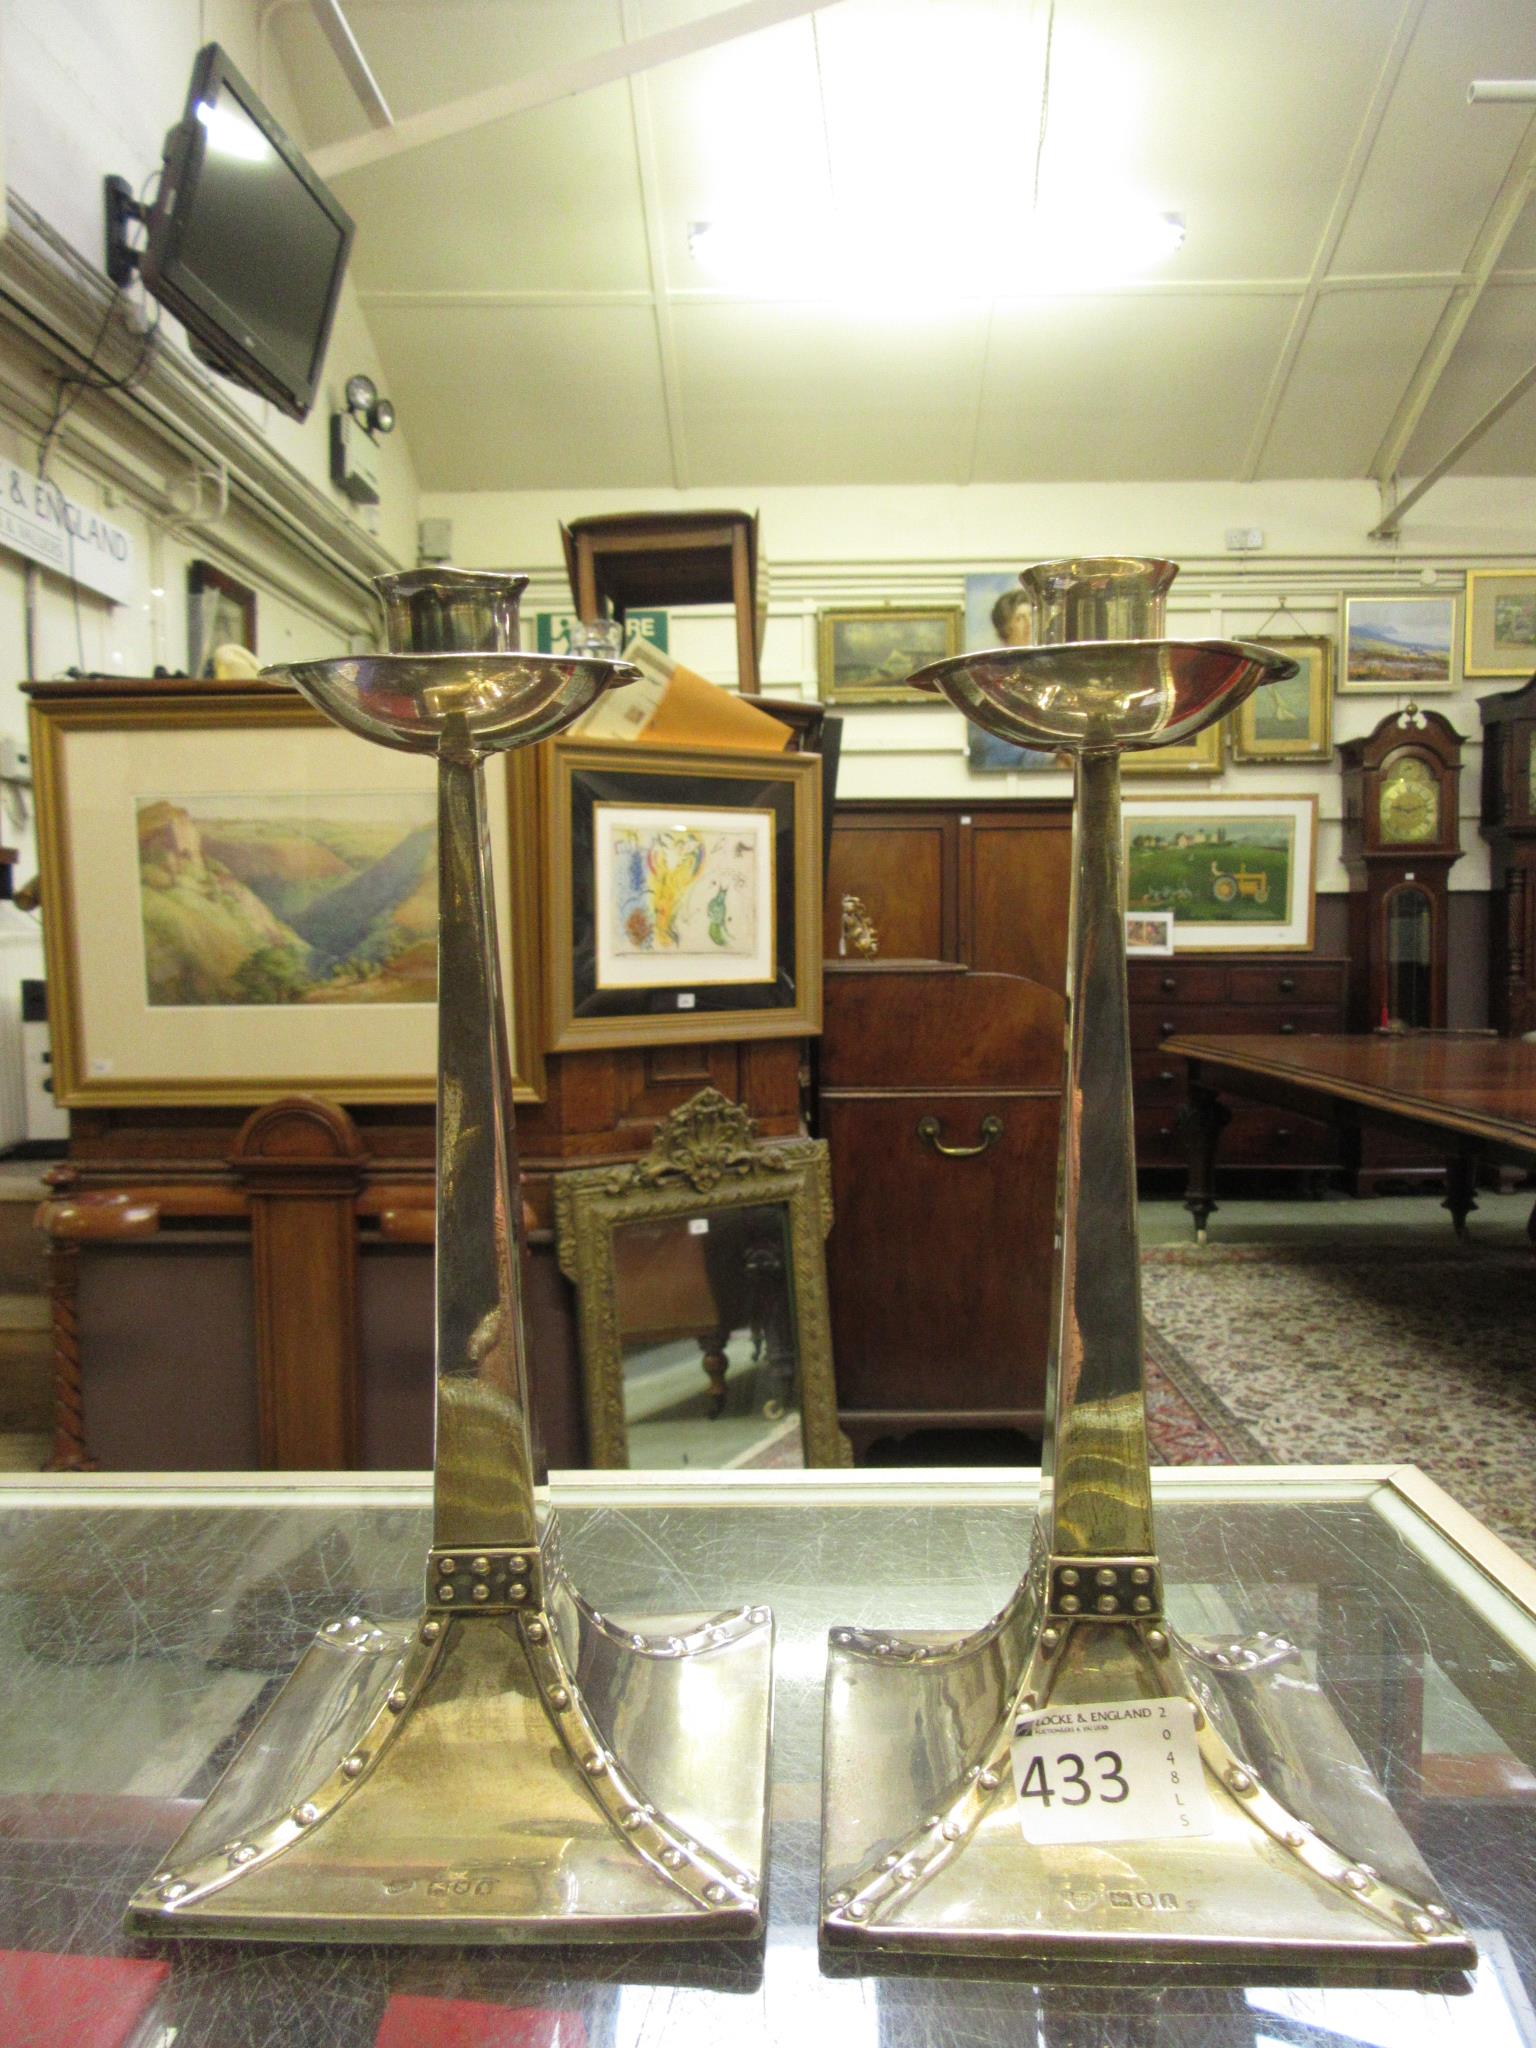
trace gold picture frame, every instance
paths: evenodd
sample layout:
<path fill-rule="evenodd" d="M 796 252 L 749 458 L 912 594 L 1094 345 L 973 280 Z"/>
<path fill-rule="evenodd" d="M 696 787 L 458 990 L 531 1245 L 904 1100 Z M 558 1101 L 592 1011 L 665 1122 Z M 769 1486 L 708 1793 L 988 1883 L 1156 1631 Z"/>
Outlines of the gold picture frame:
<path fill-rule="evenodd" d="M 81 682 L 31 685 L 31 727 L 55 1097 L 64 1108 L 256 1104 L 294 1093 L 316 1093 L 343 1104 L 432 1102 L 436 1098 L 436 1000 L 420 990 L 435 974 L 435 903 L 424 894 L 435 841 L 435 772 L 428 758 L 378 749 L 338 729 L 293 690 L 257 682 Z M 542 1099 L 539 786 L 535 765 L 519 752 L 487 773 L 516 1099 Z M 312 906 L 317 879 L 343 885 L 385 865 L 367 850 L 388 843 L 391 814 L 401 819 L 389 869 L 336 914 L 328 947 L 360 927 L 372 889 L 393 889 L 403 951 L 375 908 L 368 946 L 329 966 L 325 948 L 310 945 L 311 968 L 293 970 L 286 917 L 205 848 L 211 815 L 238 822 L 247 847 L 266 834 L 265 870 L 302 878 Z M 352 876 L 334 850 L 335 812 L 358 841 Z M 332 832 L 332 853 L 319 849 L 310 825 L 317 818 Z M 392 973 L 399 1000 L 377 994 L 383 974 Z"/>
<path fill-rule="evenodd" d="M 554 1176 L 556 1242 L 561 1268 L 576 1288 L 590 1462 L 600 1469 L 630 1465 L 624 1337 L 693 1338 L 701 1348 L 699 1396 L 704 1397 L 706 1374 L 724 1401 L 726 1386 L 725 1336 L 750 1315 L 746 1275 L 733 1270 L 763 1249 L 745 1235 L 766 1210 L 783 1210 L 780 1270 L 788 1296 L 763 1313 L 770 1330 L 761 1343 L 762 1364 L 750 1367 L 757 1382 L 775 1387 L 774 1355 L 788 1337 L 794 1362 L 785 1368 L 799 1408 L 805 1465 L 842 1468 L 852 1464 L 851 1447 L 838 1422 L 823 1244 L 832 1220 L 830 1161 L 825 1141 L 802 1139 L 762 1143 L 745 1109 L 707 1088 L 665 1118 L 645 1159 Z M 641 1233 L 643 1254 L 653 1236 L 670 1234 L 669 1249 L 631 1262 L 636 1272 L 673 1284 L 668 1301 L 623 1305 L 618 1234 L 623 1230 Z M 704 1251 L 712 1233 L 726 1264 L 726 1281 Z M 710 1371 L 708 1345 L 720 1341 L 718 1367 Z"/>
<path fill-rule="evenodd" d="M 1467 576 L 1463 673 L 1468 677 L 1526 678 L 1536 672 L 1536 568 L 1472 571 Z"/>
<path fill-rule="evenodd" d="M 1216 776 L 1222 771 L 1222 722 L 1207 726 L 1191 740 L 1144 750 L 1129 748 L 1121 753 L 1121 777 L 1168 775 L 1173 776 Z"/>
<path fill-rule="evenodd" d="M 549 1051 L 812 1034 L 821 1026 L 821 761 L 818 755 L 558 740 L 541 749 L 546 777 L 543 799 L 549 912 L 545 948 Z"/>
<path fill-rule="evenodd" d="M 964 611 L 959 605 L 887 606 L 826 609 L 818 613 L 818 689 L 823 702 L 842 705 L 942 705 L 943 699 L 909 687 L 904 678 L 929 663 L 958 655 L 962 650 Z"/>
<path fill-rule="evenodd" d="M 1265 634 L 1263 644 L 1299 662 L 1301 673 L 1289 682 L 1264 685 L 1252 694 L 1229 719 L 1233 762 L 1248 765 L 1276 762 L 1327 762 L 1333 757 L 1332 718 L 1335 649 L 1333 640 L 1327 635 L 1277 637 Z"/>

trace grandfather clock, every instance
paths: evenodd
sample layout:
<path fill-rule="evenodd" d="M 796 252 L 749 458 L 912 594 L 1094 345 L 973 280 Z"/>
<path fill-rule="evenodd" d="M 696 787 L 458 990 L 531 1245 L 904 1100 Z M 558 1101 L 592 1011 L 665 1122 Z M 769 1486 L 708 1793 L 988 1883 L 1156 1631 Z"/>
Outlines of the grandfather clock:
<path fill-rule="evenodd" d="M 1371 1029 L 1386 1025 L 1443 1029 L 1447 1013 L 1448 871 L 1460 857 L 1458 799 L 1462 738 L 1440 714 L 1411 707 L 1382 720 L 1368 737 L 1343 743 L 1344 859 L 1354 889 L 1350 905 L 1353 1016 L 1356 1028 Z"/>
<path fill-rule="evenodd" d="M 1536 835 L 1536 674 L 1521 688 L 1483 698 L 1478 706 L 1485 729 L 1481 828 L 1490 844 L 1493 898 L 1490 933 L 1489 1020 L 1500 1033 L 1514 1036 L 1536 1031 Z"/>

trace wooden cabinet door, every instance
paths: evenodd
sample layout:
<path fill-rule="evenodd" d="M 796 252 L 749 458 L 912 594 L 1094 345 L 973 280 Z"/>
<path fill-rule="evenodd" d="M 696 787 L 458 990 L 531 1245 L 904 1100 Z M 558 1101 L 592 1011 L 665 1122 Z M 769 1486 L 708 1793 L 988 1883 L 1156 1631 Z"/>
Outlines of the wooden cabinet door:
<path fill-rule="evenodd" d="M 976 812 L 962 818 L 960 852 L 960 958 L 976 971 L 1016 974 L 1060 992 L 1065 988 L 1067 925 L 1070 891 L 1071 807 L 1041 805 L 1015 811 Z"/>
<path fill-rule="evenodd" d="M 822 1103 L 822 1119 L 832 1159 L 835 1221 L 827 1249 L 840 1418 L 860 1450 L 875 1438 L 920 1426 L 1012 1427 L 1039 1433 L 1043 1418 L 1050 1304 L 1059 1096 L 1055 1093 L 966 1092 L 899 1095 L 842 1093 Z M 919 1119 L 934 1116 L 944 1145 L 976 1146 L 986 1116 L 998 1117 L 1003 1132 L 985 1151 L 968 1158 L 944 1157 L 918 1136 Z"/>
<path fill-rule="evenodd" d="M 851 814 L 839 806 L 832 835 L 824 926 L 824 952 L 829 959 L 838 956 L 842 922 L 841 901 L 847 893 L 860 898 L 874 923 L 881 959 L 958 960 L 956 894 L 956 820 L 953 814 L 914 807 Z"/>

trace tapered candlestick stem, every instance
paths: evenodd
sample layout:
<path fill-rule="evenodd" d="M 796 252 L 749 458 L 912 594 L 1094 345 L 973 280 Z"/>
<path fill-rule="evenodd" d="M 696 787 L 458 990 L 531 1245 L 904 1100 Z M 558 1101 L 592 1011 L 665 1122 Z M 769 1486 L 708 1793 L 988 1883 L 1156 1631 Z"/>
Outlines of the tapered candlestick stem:
<path fill-rule="evenodd" d="M 1052 1519 L 1050 1549 L 1056 1556 L 1142 1555 L 1154 1549 L 1146 1428 L 1124 923 L 1124 886 L 1118 753 L 1086 751 L 1077 758 L 1069 951 L 1068 1027 L 1064 1078 L 1058 1224 L 1061 1240 L 1052 1347 L 1052 1431 L 1046 1453 Z"/>
<path fill-rule="evenodd" d="M 537 1542 L 533 1495 L 535 1460 L 531 1439 L 521 1293 L 521 1208 L 511 1104 L 511 1077 L 501 993 L 482 762 L 468 743 L 446 732 L 439 753 L 439 1071 L 437 1131 L 435 1544 L 512 1546 Z"/>

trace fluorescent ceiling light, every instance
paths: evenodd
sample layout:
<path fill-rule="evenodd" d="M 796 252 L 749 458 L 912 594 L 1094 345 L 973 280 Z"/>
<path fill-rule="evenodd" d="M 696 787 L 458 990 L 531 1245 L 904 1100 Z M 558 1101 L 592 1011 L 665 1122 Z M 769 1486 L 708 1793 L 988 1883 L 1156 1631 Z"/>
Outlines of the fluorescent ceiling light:
<path fill-rule="evenodd" d="M 722 214 L 688 223 L 689 255 L 708 282 L 756 296 L 900 299 L 907 305 L 974 297 L 1016 298 L 1109 285 L 1146 271 L 1182 248 L 1186 233 L 1184 217 L 1126 194 L 1084 195 L 1067 208 L 1045 207 L 1008 223 L 960 207 L 943 214 L 934 206 L 918 221 L 902 208 L 836 226 L 825 217 L 794 220 L 781 211 Z M 917 248 L 948 252 L 930 274 L 949 278 L 950 290 L 913 287 L 912 256 Z"/>

